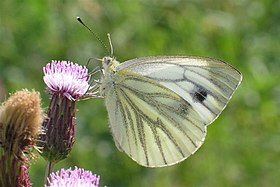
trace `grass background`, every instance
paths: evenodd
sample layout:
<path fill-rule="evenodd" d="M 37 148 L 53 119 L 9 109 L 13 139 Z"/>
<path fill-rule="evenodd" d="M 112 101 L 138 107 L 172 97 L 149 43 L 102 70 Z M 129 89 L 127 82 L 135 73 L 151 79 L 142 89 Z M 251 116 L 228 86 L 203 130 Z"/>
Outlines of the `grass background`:
<path fill-rule="evenodd" d="M 43 101 L 42 106 L 47 109 L 49 97 L 44 91 L 45 87 L 42 77 L 42 67 L 53 59 L 62 60 L 70 60 L 80 64 L 86 64 L 89 58 L 101 58 L 108 53 L 98 41 L 83 27 L 74 19 L 79 15 L 94 32 L 98 33 L 102 41 L 107 44 L 107 33 L 111 33 L 115 56 L 120 61 L 143 56 L 156 55 L 193 55 L 214 57 L 225 61 L 233 65 L 243 73 L 244 78 L 242 83 L 224 112 L 209 128 L 205 143 L 196 153 L 185 161 L 172 167 L 153 169 L 141 167 L 116 148 L 108 127 L 107 114 L 102 100 L 88 100 L 78 102 L 77 107 L 79 111 L 77 115 L 76 142 L 69 157 L 55 166 L 55 170 L 71 167 L 76 165 L 92 171 L 101 176 L 101 186 L 128 186 L 132 187 L 147 186 L 280 186 L 280 166 L 280 98 L 280 55 L 280 25 L 279 0 L 260 0 L 256 1 L 242 0 L 233 1 L 211 0 L 202 1 L 198 0 L 185 1 L 181 0 L 147 0 L 133 1 L 123 0 L 113 1 L 93 0 L 63 1 L 52 0 L 44 1 L 28 0 L 24 1 L 16 0 L 1 0 L 0 5 L 0 98 L 2 102 L 11 93 L 24 88 L 40 90 Z M 30 169 L 31 181 L 35 187 L 43 185 L 44 168 L 46 163 L 43 159 L 37 158 Z M 92 69 L 100 64 L 93 60 L 89 67 Z"/>

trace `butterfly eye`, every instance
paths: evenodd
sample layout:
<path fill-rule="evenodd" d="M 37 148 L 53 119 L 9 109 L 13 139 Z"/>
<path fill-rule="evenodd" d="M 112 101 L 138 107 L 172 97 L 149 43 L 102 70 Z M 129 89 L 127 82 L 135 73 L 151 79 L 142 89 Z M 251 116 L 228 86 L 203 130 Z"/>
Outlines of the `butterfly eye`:
<path fill-rule="evenodd" d="M 113 59 L 110 57 L 103 57 L 102 62 L 106 65 L 107 65 L 111 64 Z"/>

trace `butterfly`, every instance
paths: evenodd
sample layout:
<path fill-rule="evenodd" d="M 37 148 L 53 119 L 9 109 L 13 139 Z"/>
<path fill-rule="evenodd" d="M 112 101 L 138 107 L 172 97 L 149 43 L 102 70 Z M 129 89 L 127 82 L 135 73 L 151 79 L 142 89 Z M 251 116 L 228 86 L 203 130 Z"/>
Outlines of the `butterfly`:
<path fill-rule="evenodd" d="M 102 73 L 100 91 L 101 95 L 105 97 L 105 104 L 108 112 L 110 127 L 115 143 L 119 150 L 124 152 L 140 165 L 148 167 L 162 167 L 176 164 L 184 160 L 197 151 L 203 143 L 206 136 L 207 126 L 213 122 L 220 114 L 224 109 L 242 80 L 242 74 L 232 66 L 222 61 L 212 58 L 188 56 L 155 56 L 153 57 L 143 57 L 130 60 L 120 63 L 114 57 L 104 57 L 102 60 Z"/>
<path fill-rule="evenodd" d="M 105 97 L 105 104 L 108 112 L 110 128 L 116 145 L 120 151 L 124 152 L 131 158 L 139 164 L 148 167 L 162 167 L 176 164 L 184 160 L 197 151 L 203 143 L 206 136 L 207 126 L 213 122 L 220 114 L 224 109 L 242 80 L 242 74 L 234 67 L 222 61 L 213 58 L 189 56 L 163 56 L 145 57 L 133 59 L 120 63 L 113 56 L 113 48 L 109 33 L 110 55 L 101 59 L 102 63 L 100 89 L 101 97 Z M 84 26 L 107 48 L 97 35 L 77 16 L 77 20 Z"/>

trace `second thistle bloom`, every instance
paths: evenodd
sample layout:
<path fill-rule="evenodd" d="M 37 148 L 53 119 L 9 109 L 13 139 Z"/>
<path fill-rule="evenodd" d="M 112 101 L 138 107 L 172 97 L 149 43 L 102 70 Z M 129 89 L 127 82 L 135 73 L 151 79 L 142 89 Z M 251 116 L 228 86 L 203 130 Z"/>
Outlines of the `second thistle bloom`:
<path fill-rule="evenodd" d="M 89 82 L 90 80 L 90 76 L 86 67 L 78 65 L 68 61 L 53 61 L 47 64 L 43 69 L 44 75 L 43 79 L 47 86 L 47 90 L 52 96 L 49 106 L 47 116 L 43 123 L 43 132 L 40 137 L 40 142 L 39 146 L 42 147 L 42 156 L 47 160 L 51 162 L 57 162 L 67 157 L 67 156 L 71 150 L 74 143 L 75 123 L 75 115 L 76 111 L 75 106 L 75 102 L 80 98 L 86 96 L 94 95 L 97 92 L 93 92 L 95 85 L 91 86 Z"/>
<path fill-rule="evenodd" d="M 85 170 L 81 168 L 75 167 L 76 168 L 72 170 L 71 168 L 67 169 L 68 170 L 62 169 L 55 173 L 51 173 L 49 178 L 48 179 L 48 185 L 45 185 L 45 187 L 98 187 L 99 185 L 100 176 L 97 175 L 92 173 L 91 171 Z"/>

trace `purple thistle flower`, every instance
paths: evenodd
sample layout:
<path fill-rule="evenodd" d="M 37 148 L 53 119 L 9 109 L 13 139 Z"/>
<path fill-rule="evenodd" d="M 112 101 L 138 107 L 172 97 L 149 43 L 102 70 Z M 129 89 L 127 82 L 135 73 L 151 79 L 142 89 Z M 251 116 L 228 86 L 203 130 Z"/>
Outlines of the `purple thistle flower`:
<path fill-rule="evenodd" d="M 88 68 L 73 63 L 69 61 L 57 61 L 53 60 L 52 62 L 47 64 L 43 69 L 44 75 L 43 79 L 47 86 L 47 90 L 52 96 L 49 106 L 47 116 L 43 123 L 43 133 L 39 136 L 40 142 L 38 146 L 42 148 L 41 154 L 48 162 L 54 163 L 66 158 L 71 150 L 74 143 L 75 123 L 75 112 L 76 114 L 75 102 L 80 98 L 86 96 L 93 96 L 98 92 L 94 92 L 96 85 L 91 86 L 89 83 L 91 77 L 88 72 Z"/>
<path fill-rule="evenodd" d="M 43 79 L 47 86 L 47 90 L 52 93 L 58 93 L 62 94 L 70 100 L 74 101 L 83 96 L 88 95 L 94 95 L 98 92 L 88 92 L 90 91 L 94 89 L 95 89 L 95 85 L 90 87 L 89 82 L 91 77 L 88 73 L 88 69 L 85 67 L 79 65 L 69 61 L 59 61 L 53 60 L 52 62 L 47 64 L 43 69 L 44 75 Z"/>
<path fill-rule="evenodd" d="M 49 178 L 48 179 L 48 184 L 50 185 L 45 185 L 45 187 L 98 187 L 100 178 L 100 176 L 95 175 L 97 174 L 92 174 L 92 172 L 81 168 L 75 167 L 74 171 L 70 168 L 66 170 L 64 169 L 60 169 L 62 170 L 55 172 L 57 173 L 51 173 Z"/>

